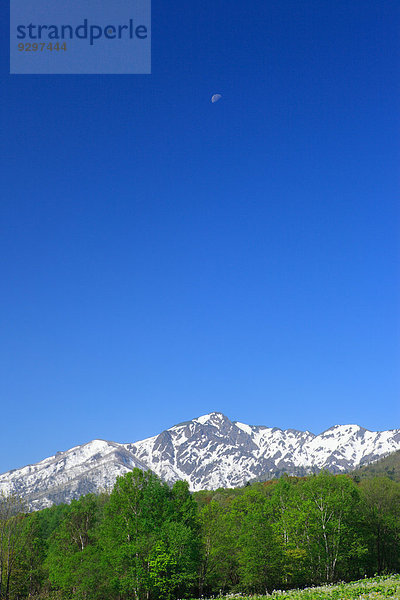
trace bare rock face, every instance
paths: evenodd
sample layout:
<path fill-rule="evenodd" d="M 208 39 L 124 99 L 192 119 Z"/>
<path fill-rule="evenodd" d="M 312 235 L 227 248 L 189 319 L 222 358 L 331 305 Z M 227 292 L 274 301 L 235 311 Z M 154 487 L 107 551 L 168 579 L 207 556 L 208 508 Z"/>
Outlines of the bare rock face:
<path fill-rule="evenodd" d="M 112 489 L 117 476 L 125 474 L 134 468 L 151 469 L 169 484 L 183 478 L 189 482 L 192 491 L 240 486 L 253 479 L 267 479 L 283 473 L 302 475 L 324 469 L 337 473 L 348 471 L 400 449 L 400 429 L 374 433 L 356 425 L 337 425 L 318 435 L 306 431 L 284 430 L 262 426 L 253 426 L 231 421 L 223 414 L 215 412 L 172 427 L 156 436 L 134 443 L 122 444 L 100 440 L 96 440 L 57 454 L 38 463 L 0 475 L 0 492 L 7 494 L 13 493 L 22 496 L 33 511 L 55 503 L 68 502 L 87 493 Z"/>

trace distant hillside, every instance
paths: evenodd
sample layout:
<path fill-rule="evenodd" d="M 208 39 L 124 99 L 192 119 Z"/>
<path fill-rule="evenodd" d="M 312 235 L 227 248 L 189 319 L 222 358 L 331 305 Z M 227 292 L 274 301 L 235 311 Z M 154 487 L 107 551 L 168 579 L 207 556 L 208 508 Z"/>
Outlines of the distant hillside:
<path fill-rule="evenodd" d="M 352 476 L 360 479 L 377 476 L 386 476 L 395 481 L 400 481 L 400 451 L 397 451 L 369 465 L 363 466 L 351 472 Z"/>

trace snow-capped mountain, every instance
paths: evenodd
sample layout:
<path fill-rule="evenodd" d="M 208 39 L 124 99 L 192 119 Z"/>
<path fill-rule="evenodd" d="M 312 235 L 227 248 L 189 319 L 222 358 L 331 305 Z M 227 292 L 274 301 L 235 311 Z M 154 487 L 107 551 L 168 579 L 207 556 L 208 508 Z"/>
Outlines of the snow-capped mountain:
<path fill-rule="evenodd" d="M 96 440 L 57 454 L 38 463 L 0 475 L 0 492 L 7 494 L 14 493 L 24 497 L 33 510 L 56 503 L 67 502 L 84 494 L 112 488 L 117 476 L 124 474 L 136 467 L 152 470 L 169 483 L 186 478 L 192 490 L 240 486 L 253 479 L 268 478 L 284 472 L 291 474 L 303 474 L 324 468 L 336 473 L 348 471 L 360 465 L 371 462 L 400 448 L 400 429 L 374 433 L 356 425 L 337 425 L 318 435 L 308 431 L 284 430 L 262 426 L 253 426 L 231 421 L 221 413 L 214 412 L 186 422 L 176 425 L 158 435 L 138 442 L 125 444 Z"/>
<path fill-rule="evenodd" d="M 348 471 L 361 464 L 371 462 L 400 448 L 400 429 L 382 432 L 372 432 L 356 425 L 335 426 L 316 436 L 308 431 L 284 430 L 262 426 L 253 426 L 231 421 L 221 413 L 212 413 L 173 427 L 154 437 L 124 446 L 163 479 L 170 482 L 179 479 L 188 479 L 192 490 L 240 486 L 252 479 L 272 477 L 276 474 L 284 472 L 295 474 L 325 469 L 338 473 Z"/>
<path fill-rule="evenodd" d="M 68 502 L 85 494 L 111 490 L 117 477 L 125 474 L 136 467 L 146 471 L 147 466 L 125 449 L 122 444 L 100 440 L 94 440 L 86 444 L 78 446 L 64 452 L 60 452 L 33 465 L 29 465 L 20 469 L 15 469 L 0 475 L 0 492 L 6 495 L 15 494 L 23 498 L 29 507 L 35 510 L 47 507 L 53 504 Z"/>

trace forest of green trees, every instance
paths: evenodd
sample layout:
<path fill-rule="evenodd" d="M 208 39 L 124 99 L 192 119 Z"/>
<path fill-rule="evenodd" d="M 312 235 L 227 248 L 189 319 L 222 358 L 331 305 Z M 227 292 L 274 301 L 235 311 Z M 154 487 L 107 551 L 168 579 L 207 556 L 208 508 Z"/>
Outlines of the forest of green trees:
<path fill-rule="evenodd" d="M 72 502 L 31 513 L 25 511 L 21 500 L 15 497 L 0 497 L 0 599 L 5 600 L 41 599 L 62 600 L 167 600 L 215 595 L 228 592 L 266 593 L 274 590 L 339 581 L 348 581 L 376 574 L 400 572 L 400 483 L 385 477 L 375 477 L 359 481 L 347 475 L 321 474 L 302 478 L 288 477 L 235 489 L 189 493 L 187 482 L 177 482 L 171 489 L 152 472 L 135 469 L 117 481 L 111 494 L 88 495 Z"/>

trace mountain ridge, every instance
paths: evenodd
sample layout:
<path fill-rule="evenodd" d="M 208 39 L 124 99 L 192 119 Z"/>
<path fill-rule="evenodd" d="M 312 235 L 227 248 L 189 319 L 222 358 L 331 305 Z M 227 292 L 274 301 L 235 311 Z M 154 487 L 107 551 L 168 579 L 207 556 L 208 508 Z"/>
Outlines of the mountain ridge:
<path fill-rule="evenodd" d="M 156 435 L 136 442 L 120 443 L 106 440 L 96 439 L 48 457 L 37 463 L 0 474 L 0 492 L 17 494 L 25 498 L 31 509 L 39 509 L 55 503 L 67 502 L 85 493 L 101 491 L 112 487 L 117 476 L 125 474 L 134 468 L 151 469 L 170 485 L 179 479 L 187 479 L 192 491 L 240 486 L 251 480 L 262 478 L 271 478 L 284 472 L 293 475 L 327 469 L 334 473 L 342 473 L 371 462 L 400 449 L 400 429 L 374 432 L 354 424 L 332 426 L 320 434 L 292 429 L 285 430 L 259 425 L 248 425 L 239 421 L 232 421 L 222 413 L 213 412 L 170 427 Z"/>

